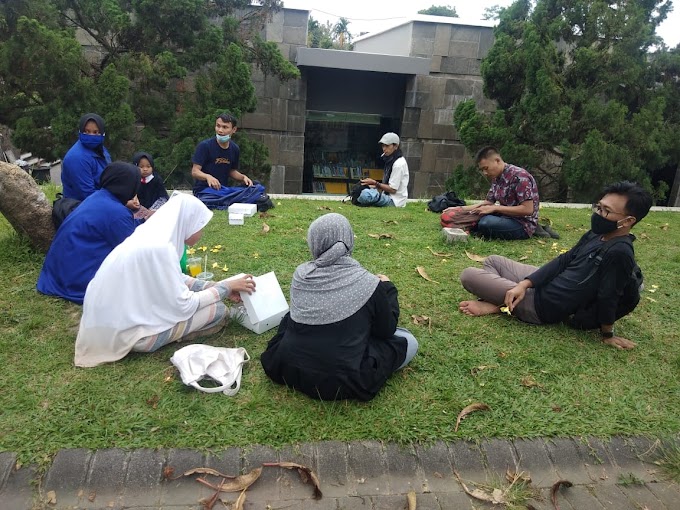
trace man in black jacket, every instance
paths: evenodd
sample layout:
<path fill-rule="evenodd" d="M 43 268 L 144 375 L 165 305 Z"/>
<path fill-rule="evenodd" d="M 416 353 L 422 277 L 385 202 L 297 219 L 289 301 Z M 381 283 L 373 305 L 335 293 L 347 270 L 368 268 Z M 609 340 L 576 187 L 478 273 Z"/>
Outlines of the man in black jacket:
<path fill-rule="evenodd" d="M 593 205 L 591 228 L 572 249 L 539 268 L 519 263 L 500 256 L 488 256 L 482 268 L 466 268 L 461 275 L 461 282 L 466 289 L 482 299 L 478 301 L 462 301 L 458 307 L 461 312 L 473 316 L 501 313 L 502 304 L 507 306 L 508 311 L 523 321 L 535 324 L 555 323 L 576 318 L 580 327 L 600 327 L 603 343 L 622 349 L 630 349 L 636 346 L 634 342 L 614 334 L 614 322 L 634 309 L 639 298 L 630 288 L 631 277 L 636 266 L 632 242 L 635 238 L 630 232 L 631 228 L 646 216 L 652 205 L 652 196 L 637 184 L 624 181 L 605 187 Z"/>

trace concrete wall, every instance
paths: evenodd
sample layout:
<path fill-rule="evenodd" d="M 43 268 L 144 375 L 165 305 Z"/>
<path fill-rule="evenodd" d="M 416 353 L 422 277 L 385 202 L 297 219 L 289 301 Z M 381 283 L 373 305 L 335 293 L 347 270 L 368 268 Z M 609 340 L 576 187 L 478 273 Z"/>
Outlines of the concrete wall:
<path fill-rule="evenodd" d="M 413 25 L 409 23 L 404 25 L 398 26 L 383 33 L 378 36 L 360 40 L 354 43 L 354 51 L 358 52 L 380 54 L 384 54 L 402 56 L 410 56 L 412 41 L 412 31 Z"/>
<path fill-rule="evenodd" d="M 265 144 L 269 150 L 269 159 L 272 163 L 272 172 L 267 187 L 269 193 L 299 193 L 302 189 L 302 174 L 304 158 L 304 139 L 307 91 L 305 80 L 291 80 L 283 83 L 275 77 L 266 75 L 253 67 L 252 81 L 255 87 L 258 104 L 255 112 L 244 115 L 240 122 L 240 126 L 250 137 Z M 308 11 L 289 9 L 283 9 L 275 15 L 265 28 L 263 35 L 267 41 L 276 42 L 283 55 L 294 63 L 298 48 L 307 44 Z"/>
<path fill-rule="evenodd" d="M 430 76 L 411 77 L 407 85 L 402 126 L 403 149 L 412 173 L 411 196 L 415 198 L 432 196 L 441 193 L 454 168 L 461 163 L 468 165 L 472 163 L 472 158 L 466 153 L 453 124 L 454 111 L 459 102 L 473 98 L 481 108 L 492 112 L 496 105 L 483 97 L 483 83 L 480 72 L 481 61 L 493 44 L 493 31 L 492 27 L 461 26 L 453 24 L 414 22 L 411 55 L 431 58 Z"/>

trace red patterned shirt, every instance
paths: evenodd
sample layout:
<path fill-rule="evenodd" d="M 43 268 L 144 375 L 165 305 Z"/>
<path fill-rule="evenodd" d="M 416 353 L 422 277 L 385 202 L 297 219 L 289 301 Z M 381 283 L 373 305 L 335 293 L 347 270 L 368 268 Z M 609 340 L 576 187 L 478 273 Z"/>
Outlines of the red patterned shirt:
<path fill-rule="evenodd" d="M 486 198 L 487 201 L 495 204 L 497 202 L 503 206 L 517 206 L 528 200 L 533 200 L 533 213 L 528 216 L 511 218 L 521 223 L 526 233 L 531 237 L 536 229 L 538 219 L 539 203 L 539 196 L 535 179 L 529 172 L 522 168 L 512 165 L 506 164 L 503 171 L 497 178 L 493 180 L 489 191 Z"/>

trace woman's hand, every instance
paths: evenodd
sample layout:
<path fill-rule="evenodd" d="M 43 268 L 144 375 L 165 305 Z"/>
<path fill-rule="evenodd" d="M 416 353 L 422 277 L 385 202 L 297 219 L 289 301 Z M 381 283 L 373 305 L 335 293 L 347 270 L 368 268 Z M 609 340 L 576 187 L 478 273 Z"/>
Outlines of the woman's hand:
<path fill-rule="evenodd" d="M 223 283 L 229 287 L 230 291 L 230 298 L 233 302 L 232 296 L 234 295 L 239 296 L 240 292 L 245 292 L 251 295 L 255 290 L 256 285 L 252 275 L 248 274 L 236 279 L 227 281 L 223 279 Z"/>

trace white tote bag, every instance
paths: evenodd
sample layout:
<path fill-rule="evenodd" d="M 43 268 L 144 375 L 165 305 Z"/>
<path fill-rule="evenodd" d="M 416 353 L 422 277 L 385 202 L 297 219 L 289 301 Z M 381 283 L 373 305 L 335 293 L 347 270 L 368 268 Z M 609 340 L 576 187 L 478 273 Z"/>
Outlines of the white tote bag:
<path fill-rule="evenodd" d="M 206 393 L 213 393 L 222 392 L 226 395 L 233 396 L 239 391 L 241 380 L 243 364 L 251 359 L 244 348 L 230 348 L 218 347 L 202 344 L 190 344 L 176 351 L 170 360 L 179 371 L 183 383 Z M 209 377 L 221 385 L 217 387 L 203 387 L 198 382 Z"/>

